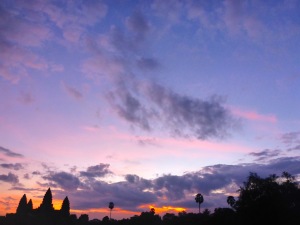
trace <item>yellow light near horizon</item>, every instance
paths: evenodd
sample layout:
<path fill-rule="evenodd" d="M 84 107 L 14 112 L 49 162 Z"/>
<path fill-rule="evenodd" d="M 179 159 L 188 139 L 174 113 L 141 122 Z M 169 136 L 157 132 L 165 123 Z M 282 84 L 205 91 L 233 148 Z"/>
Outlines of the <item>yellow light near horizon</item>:
<path fill-rule="evenodd" d="M 52 204 L 53 202 L 53 206 L 55 210 L 60 210 L 62 205 L 63 200 L 59 200 L 53 199 Z"/>
<path fill-rule="evenodd" d="M 175 212 L 179 212 L 186 211 L 186 208 L 179 207 L 173 206 L 167 206 L 157 207 L 154 205 L 149 205 L 149 207 L 148 205 L 149 209 L 153 208 L 155 209 L 155 213 L 159 214 L 161 213 L 165 213 L 171 211 Z"/>

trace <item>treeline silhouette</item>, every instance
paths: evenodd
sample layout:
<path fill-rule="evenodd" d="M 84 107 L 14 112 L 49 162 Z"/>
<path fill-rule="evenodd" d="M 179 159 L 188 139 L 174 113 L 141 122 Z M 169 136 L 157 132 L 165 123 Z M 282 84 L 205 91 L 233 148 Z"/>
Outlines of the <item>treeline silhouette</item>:
<path fill-rule="evenodd" d="M 227 196 L 227 202 L 230 208 L 216 208 L 213 213 L 206 209 L 200 213 L 200 204 L 205 200 L 200 193 L 195 196 L 195 200 L 199 205 L 199 213 L 188 213 L 184 211 L 177 214 L 171 213 L 167 213 L 161 217 L 155 213 L 154 207 L 149 211 L 126 219 L 116 220 L 106 216 L 101 220 L 96 219 L 90 220 L 88 214 L 83 214 L 78 219 L 76 215 L 70 215 L 70 204 L 67 196 L 64 200 L 60 210 L 54 210 L 52 203 L 52 196 L 50 188 L 47 191 L 40 206 L 36 209 L 33 209 L 31 200 L 27 201 L 26 194 L 22 197 L 15 213 L 0 217 L 0 224 L 3 225 L 197 225 L 201 224 L 206 225 L 258 225 L 262 224 L 267 225 L 300 225 L 300 191 L 298 182 L 293 176 L 284 171 L 281 176 L 271 175 L 266 178 L 262 178 L 255 173 L 251 173 L 238 191 L 238 195 L 236 198 L 232 196 Z M 109 206 L 110 210 L 114 209 L 114 204 L 110 201 Z"/>

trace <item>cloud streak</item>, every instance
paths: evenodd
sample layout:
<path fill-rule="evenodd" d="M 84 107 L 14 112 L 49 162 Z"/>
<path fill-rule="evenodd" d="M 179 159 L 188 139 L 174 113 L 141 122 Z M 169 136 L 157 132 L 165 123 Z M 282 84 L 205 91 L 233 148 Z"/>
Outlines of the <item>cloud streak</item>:
<path fill-rule="evenodd" d="M 4 164 L 0 164 L 0 167 L 7 169 L 20 170 L 24 168 L 22 164 L 18 163 L 13 164 L 11 163 L 2 163 Z"/>
<path fill-rule="evenodd" d="M 0 146 L 0 152 L 4 153 L 4 155 L 11 157 L 23 157 L 23 155 L 12 151 L 6 148 Z"/>
<path fill-rule="evenodd" d="M 250 156 L 254 156 L 255 157 L 257 161 L 269 160 L 274 157 L 278 157 L 281 153 L 281 151 L 277 149 L 275 150 L 265 149 L 265 150 L 258 152 L 253 152 L 249 153 Z"/>

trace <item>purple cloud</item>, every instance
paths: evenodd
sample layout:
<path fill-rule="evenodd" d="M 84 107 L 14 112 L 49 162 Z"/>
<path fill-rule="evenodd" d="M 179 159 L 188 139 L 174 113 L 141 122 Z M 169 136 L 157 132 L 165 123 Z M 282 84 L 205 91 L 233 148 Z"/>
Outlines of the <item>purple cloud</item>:
<path fill-rule="evenodd" d="M 77 100 L 79 100 L 83 98 L 83 94 L 79 91 L 73 87 L 70 86 L 63 82 L 62 85 L 64 89 L 68 94 L 68 95 Z"/>
<path fill-rule="evenodd" d="M 105 164 L 101 163 L 98 165 L 88 167 L 86 171 L 82 171 L 80 172 L 80 176 L 91 178 L 99 177 L 103 177 L 107 175 L 112 173 L 109 169 L 110 164 Z"/>
<path fill-rule="evenodd" d="M 13 184 L 14 185 L 19 183 L 19 181 L 18 176 L 12 173 L 8 173 L 7 175 L 4 174 L 0 175 L 0 181 L 1 181 Z"/>
<path fill-rule="evenodd" d="M 298 131 L 294 131 L 296 132 L 291 132 L 283 134 L 281 137 L 282 142 L 289 145 L 291 144 L 300 143 L 300 132 Z"/>
<path fill-rule="evenodd" d="M 16 164 L 8 163 L 2 163 L 4 164 L 0 164 L 0 167 L 7 169 L 20 170 L 24 168 L 22 164 L 20 163 L 14 163 Z"/>
<path fill-rule="evenodd" d="M 4 153 L 6 156 L 13 157 L 23 157 L 23 155 L 18 153 L 16 153 L 6 148 L 0 146 L 0 152 Z"/>
<path fill-rule="evenodd" d="M 221 98 L 213 97 L 208 100 L 203 100 L 179 94 L 158 84 L 148 84 L 144 90 L 139 90 L 141 95 L 134 95 L 124 88 L 124 90 L 121 86 L 117 93 L 111 95 L 111 100 L 119 116 L 129 122 L 130 124 L 147 131 L 158 129 L 158 127 L 168 130 L 171 135 L 186 137 L 194 137 L 200 139 L 219 138 L 227 135 L 227 131 L 231 129 L 235 126 L 237 121 L 232 117 L 230 111 L 223 106 Z M 143 103 L 145 98 L 149 104 Z"/>
<path fill-rule="evenodd" d="M 59 172 L 57 173 L 52 173 L 48 175 L 43 177 L 45 179 L 54 182 L 58 186 L 63 189 L 65 190 L 74 191 L 79 187 L 81 182 L 80 182 L 79 178 L 75 176 L 72 174 L 64 172 Z"/>
<path fill-rule="evenodd" d="M 271 158 L 279 156 L 281 153 L 281 151 L 277 149 L 273 150 L 267 149 L 264 150 L 259 152 L 252 152 L 248 154 L 251 156 L 257 157 L 256 158 L 257 161 L 270 160 Z"/>

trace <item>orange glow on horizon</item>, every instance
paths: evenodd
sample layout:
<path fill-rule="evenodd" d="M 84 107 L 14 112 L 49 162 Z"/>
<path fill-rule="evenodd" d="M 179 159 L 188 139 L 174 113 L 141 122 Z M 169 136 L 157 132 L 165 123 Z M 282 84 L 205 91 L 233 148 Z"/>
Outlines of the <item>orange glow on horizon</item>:
<path fill-rule="evenodd" d="M 108 208 L 90 208 L 92 209 L 81 210 L 71 209 L 70 211 L 73 213 L 79 214 L 82 213 L 89 213 L 87 212 L 94 213 L 108 213 L 111 211 Z M 136 214 L 140 212 L 126 210 L 121 208 L 114 208 L 112 211 L 112 212 L 116 214 L 118 213 L 118 214 L 122 213 L 129 214 Z"/>
<path fill-rule="evenodd" d="M 153 205 L 142 205 L 144 206 L 140 206 L 140 208 L 148 208 L 150 212 L 151 208 L 154 208 L 155 209 L 155 213 L 158 214 L 163 214 L 167 213 L 171 211 L 172 212 L 176 212 L 176 213 L 184 211 L 188 210 L 187 209 L 182 207 L 170 206 L 164 206 L 160 207 Z"/>
<path fill-rule="evenodd" d="M 60 210 L 62 205 L 63 200 L 57 200 L 55 198 L 53 201 L 52 200 L 53 206 L 55 210 Z"/>

